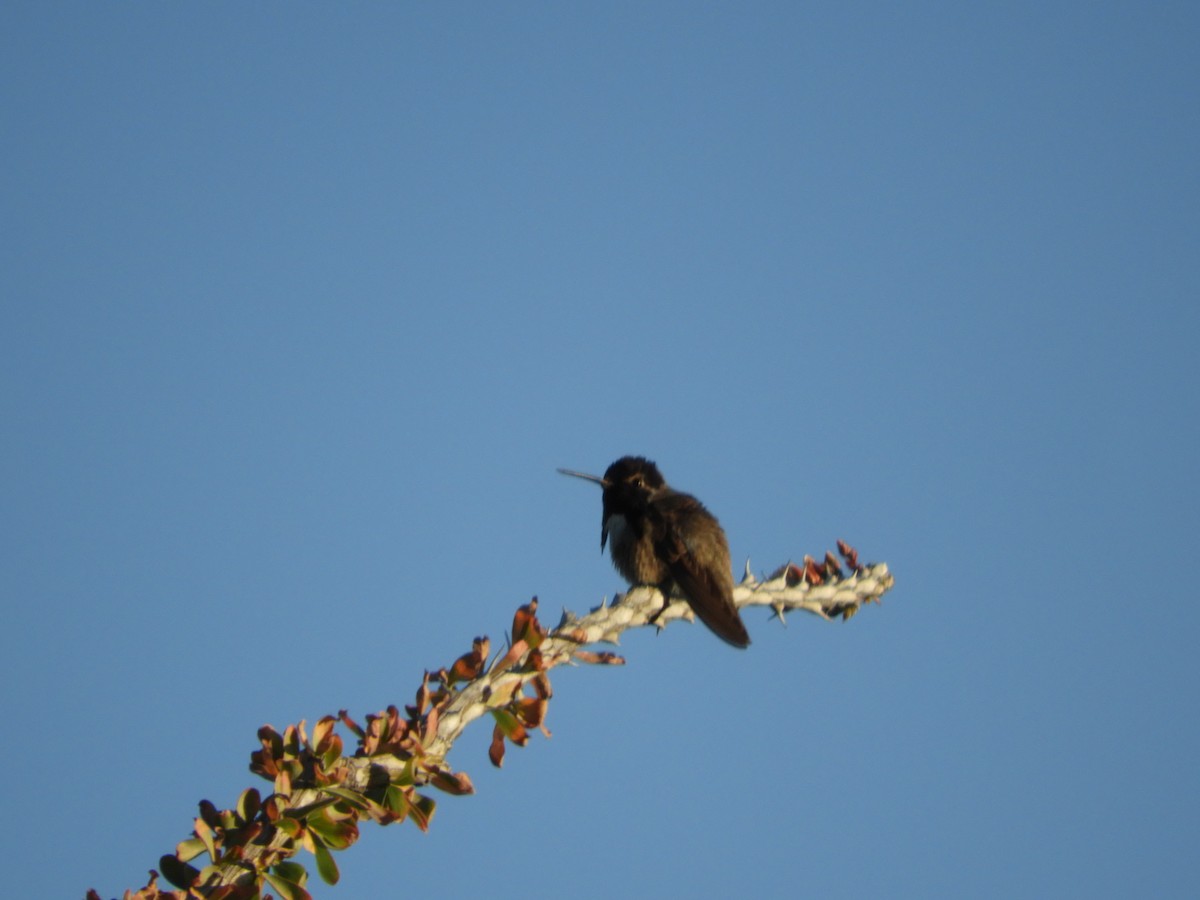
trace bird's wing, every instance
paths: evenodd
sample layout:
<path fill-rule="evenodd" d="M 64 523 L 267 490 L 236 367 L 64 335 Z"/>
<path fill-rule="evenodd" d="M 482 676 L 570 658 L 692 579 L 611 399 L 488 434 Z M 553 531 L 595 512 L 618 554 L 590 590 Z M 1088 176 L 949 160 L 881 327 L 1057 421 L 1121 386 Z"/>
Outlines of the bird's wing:
<path fill-rule="evenodd" d="M 666 561 L 672 577 L 700 620 L 719 637 L 735 647 L 744 648 L 751 644 L 748 633 L 733 602 L 728 577 L 722 581 L 711 569 L 700 564 L 676 529 L 670 525 L 670 517 L 659 517 L 655 529 L 655 549 L 660 558 Z M 712 517 L 697 500 L 689 495 L 679 494 L 677 510 L 682 516 L 697 515 Z"/>

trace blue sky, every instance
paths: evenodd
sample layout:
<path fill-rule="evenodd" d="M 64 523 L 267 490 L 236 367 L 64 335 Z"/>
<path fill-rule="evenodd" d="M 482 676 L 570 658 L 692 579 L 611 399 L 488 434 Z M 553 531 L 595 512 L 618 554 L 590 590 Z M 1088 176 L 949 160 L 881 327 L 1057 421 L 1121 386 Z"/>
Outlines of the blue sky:
<path fill-rule="evenodd" d="M 424 669 L 447 664 L 485 633 L 498 645 L 517 605 L 538 594 L 550 621 L 563 606 L 582 611 L 623 586 L 599 548 L 599 492 L 554 474 L 557 465 L 598 472 L 623 453 L 646 454 L 722 518 L 735 558 L 763 572 L 844 538 L 894 569 L 895 592 L 847 624 L 746 614 L 754 645 L 742 654 L 686 624 L 624 640 L 625 668 L 557 671 L 545 738 L 489 767 L 485 726 L 467 731 L 450 759 L 476 781 L 476 797 L 443 799 L 431 832 L 370 827 L 342 860 L 343 881 L 317 897 L 519 895 L 551 883 L 578 897 L 655 894 L 848 897 L 1187 896 L 1197 827 L 1196 610 L 1187 573 L 1197 542 L 1197 288 L 1200 272 L 1200 13 L 1192 3 L 398 5 L 10 3 L 0 15 L 4 304 L 0 319 L 4 701 L 9 810 L 0 826 L 9 896 L 118 896 L 188 833 L 201 797 L 227 807 L 247 785 L 256 729 L 347 709 L 358 716 L 410 699 Z"/>

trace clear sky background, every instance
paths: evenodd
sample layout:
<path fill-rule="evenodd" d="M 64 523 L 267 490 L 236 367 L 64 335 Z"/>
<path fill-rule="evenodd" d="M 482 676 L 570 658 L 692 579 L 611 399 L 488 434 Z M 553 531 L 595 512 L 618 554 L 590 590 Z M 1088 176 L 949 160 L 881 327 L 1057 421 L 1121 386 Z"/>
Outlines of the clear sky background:
<path fill-rule="evenodd" d="M 538 594 L 550 622 L 563 605 L 581 612 L 624 585 L 599 550 L 600 492 L 554 473 L 558 465 L 598 472 L 623 453 L 646 454 L 722 518 L 736 560 L 762 572 L 845 539 L 895 571 L 895 591 L 848 623 L 747 613 L 754 646 L 737 653 L 696 625 L 628 636 L 626 668 L 558 670 L 544 737 L 490 768 L 486 724 L 468 729 L 450 759 L 476 781 L 476 797 L 443 798 L 431 832 L 369 826 L 322 897 L 690 894 L 704 897 L 1185 896 L 1195 889 L 1198 789 L 1196 549 L 1200 244 L 1200 7 L 1190 3 L 269 4 L 7 3 L 0 22 L 4 311 L 0 322 L 4 767 L 8 808 L 0 823 L 6 897 L 118 897 L 188 833 L 200 798 L 228 807 L 256 779 L 246 770 L 258 726 L 409 702 L 424 670 L 449 663 L 483 633 L 499 646 L 517 605 Z"/>

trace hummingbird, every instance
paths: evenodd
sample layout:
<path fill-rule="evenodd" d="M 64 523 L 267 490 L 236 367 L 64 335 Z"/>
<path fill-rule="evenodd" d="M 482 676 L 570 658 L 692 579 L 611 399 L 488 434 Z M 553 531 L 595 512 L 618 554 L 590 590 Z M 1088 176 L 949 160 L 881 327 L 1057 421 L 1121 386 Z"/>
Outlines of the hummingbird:
<path fill-rule="evenodd" d="M 672 593 L 683 597 L 702 622 L 719 637 L 736 648 L 746 648 L 751 641 L 732 598 L 733 583 L 727 539 L 717 519 L 695 497 L 669 488 L 655 463 L 643 457 L 625 456 L 610 464 L 603 477 L 560 468 L 560 473 L 594 482 L 602 487 L 601 552 L 611 537 L 610 554 L 615 567 L 631 586 L 646 584 L 656 586 L 664 595 L 664 611 Z"/>

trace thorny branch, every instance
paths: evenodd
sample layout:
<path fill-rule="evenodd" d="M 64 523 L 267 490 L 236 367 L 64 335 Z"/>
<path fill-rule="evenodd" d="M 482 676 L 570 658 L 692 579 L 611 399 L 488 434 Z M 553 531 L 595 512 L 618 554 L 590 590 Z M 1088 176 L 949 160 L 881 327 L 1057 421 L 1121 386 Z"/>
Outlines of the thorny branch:
<path fill-rule="evenodd" d="M 616 653 L 584 649 L 595 643 L 617 644 L 622 632 L 652 623 L 660 629 L 676 619 L 694 618 L 685 601 L 673 599 L 665 611 L 660 591 L 642 585 L 578 617 L 565 610 L 558 626 L 547 630 L 537 621 L 537 598 L 517 610 L 507 649 L 491 658 L 488 638 L 481 638 L 448 669 L 425 673 L 413 704 L 369 716 L 363 729 L 344 711 L 317 721 L 310 738 L 305 722 L 287 727 L 282 735 L 268 725 L 259 730 L 260 749 L 251 754 L 251 771 L 273 782 L 274 792 L 263 799 L 254 787 L 243 792 L 234 810 L 220 810 L 203 800 L 192 836 L 159 860 L 162 873 L 178 890 L 159 890 L 153 869 L 148 885 L 136 892 L 125 891 L 124 900 L 182 900 L 186 898 L 254 900 L 270 889 L 286 900 L 308 900 L 306 869 L 292 859 L 302 847 L 315 855 L 318 872 L 327 883 L 336 883 L 339 871 L 330 852 L 344 849 L 357 840 L 360 817 L 387 824 L 408 818 L 425 831 L 437 804 L 416 788 L 431 786 L 455 795 L 474 792 L 467 774 L 451 772 L 446 756 L 468 723 L 490 712 L 495 722 L 489 756 L 494 765 L 501 766 L 507 741 L 524 747 L 530 729 L 541 728 L 550 697 L 549 670 L 566 663 L 624 664 Z M 736 606 L 768 606 L 782 622 L 789 610 L 804 610 L 826 619 L 849 619 L 865 604 L 879 601 L 895 582 L 885 563 L 859 565 L 856 550 L 838 541 L 839 559 L 829 552 L 821 563 L 806 556 L 800 564 L 787 564 L 760 582 L 747 568 L 733 595 Z M 355 753 L 347 756 L 335 728 L 339 722 L 358 739 Z M 189 862 L 206 852 L 211 863 L 199 870 Z M 89 890 L 87 900 L 100 900 L 99 894 Z"/>

